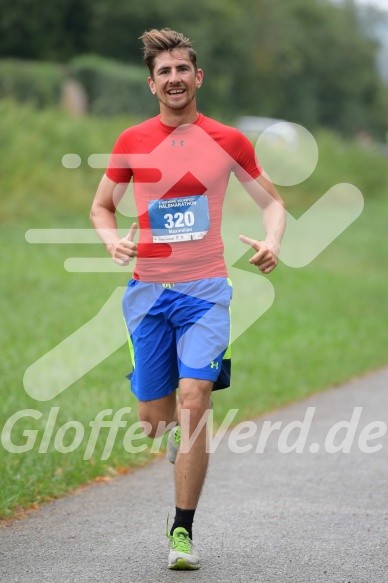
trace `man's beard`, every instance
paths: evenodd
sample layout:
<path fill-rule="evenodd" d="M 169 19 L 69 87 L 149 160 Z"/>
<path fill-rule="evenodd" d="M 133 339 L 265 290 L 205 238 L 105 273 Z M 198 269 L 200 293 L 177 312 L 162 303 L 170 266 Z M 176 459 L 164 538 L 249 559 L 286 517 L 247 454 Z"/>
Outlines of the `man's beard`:
<path fill-rule="evenodd" d="M 187 100 L 186 100 L 181 104 L 176 104 L 168 102 L 163 100 L 158 96 L 158 98 L 159 102 L 173 110 L 177 110 L 177 111 L 185 108 L 186 107 L 194 100 L 195 96 L 195 91 L 192 96 Z"/>

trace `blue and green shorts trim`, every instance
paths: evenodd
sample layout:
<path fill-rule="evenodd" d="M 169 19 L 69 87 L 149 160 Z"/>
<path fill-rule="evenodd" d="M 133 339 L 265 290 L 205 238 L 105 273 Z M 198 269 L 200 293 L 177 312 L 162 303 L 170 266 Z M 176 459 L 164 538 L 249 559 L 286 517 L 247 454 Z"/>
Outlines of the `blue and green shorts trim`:
<path fill-rule="evenodd" d="M 230 352 L 230 315 L 229 308 L 232 290 L 227 278 L 210 278 L 201 280 L 171 284 L 157 284 L 130 280 L 123 298 L 123 310 L 129 337 L 129 341 L 133 370 L 129 377 L 131 381 L 131 389 L 140 401 L 144 401 L 157 399 L 172 393 L 178 386 L 180 378 L 194 378 L 214 381 L 213 391 L 230 386 L 231 359 Z"/>

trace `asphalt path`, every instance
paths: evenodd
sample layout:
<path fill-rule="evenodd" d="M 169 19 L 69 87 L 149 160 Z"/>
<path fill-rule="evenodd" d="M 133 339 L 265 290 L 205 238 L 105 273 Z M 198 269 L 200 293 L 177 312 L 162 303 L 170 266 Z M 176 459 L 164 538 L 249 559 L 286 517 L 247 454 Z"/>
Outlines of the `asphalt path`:
<path fill-rule="evenodd" d="M 249 582 L 278 583 L 388 583 L 388 437 L 384 428 L 388 422 L 388 369 L 383 369 L 259 418 L 245 430 L 256 433 L 238 442 L 227 432 L 212 457 L 206 483 L 194 523 L 194 541 L 201 557 L 201 570 L 194 572 L 174 572 L 167 569 L 168 542 L 164 535 L 167 512 L 173 513 L 174 491 L 171 466 L 165 458 L 158 458 L 146 467 L 106 483 L 99 483 L 81 490 L 76 494 L 51 503 L 21 519 L 0 528 L 0 582 L 36 583 L 160 583 L 189 581 L 212 583 Z M 311 424 L 308 431 L 288 425 L 296 421 L 307 423 L 310 414 Z M 240 454 L 230 450 L 234 443 L 239 447 L 252 446 L 249 451 Z M 351 422 L 350 428 L 335 426 L 340 422 Z M 280 424 L 269 433 L 268 422 Z M 298 444 L 301 452 L 284 450 Z M 367 447 L 378 449 L 373 452 L 362 451 Z"/>

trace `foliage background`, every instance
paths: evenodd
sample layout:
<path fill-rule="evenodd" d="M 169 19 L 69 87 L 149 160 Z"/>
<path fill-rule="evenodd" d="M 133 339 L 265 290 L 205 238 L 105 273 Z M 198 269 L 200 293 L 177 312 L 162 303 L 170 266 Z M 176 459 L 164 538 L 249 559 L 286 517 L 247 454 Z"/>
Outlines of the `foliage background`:
<path fill-rule="evenodd" d="M 200 0 L 194 3 L 180 0 L 135 2 L 128 0 L 119 3 L 106 0 L 60 0 L 43 6 L 39 0 L 0 0 L 0 57 L 70 64 L 67 74 L 73 74 L 71 63 L 74 58 L 87 54 L 98 55 L 132 67 L 132 78 L 137 88 L 134 67 L 144 70 L 141 59 L 141 43 L 138 39 L 144 30 L 166 26 L 178 30 L 193 39 L 200 65 L 205 71 L 206 79 L 199 96 L 200 108 L 209 115 L 230 121 L 239 115 L 248 114 L 281 118 L 300 123 L 311 130 L 324 125 L 349 136 L 364 130 L 384 141 L 388 126 L 388 93 L 386 84 L 377 71 L 378 45 L 370 31 L 385 19 L 377 12 L 358 9 L 353 0 L 336 3 L 326 0 Z M 105 85 L 112 85 L 111 97 L 114 101 L 114 80 L 121 75 L 113 62 L 112 71 L 105 79 Z M 144 115 L 155 113 L 155 106 L 149 101 Z M 96 71 L 107 68 L 107 61 L 96 64 Z M 135 109 L 136 97 L 129 95 L 128 100 Z M 99 112 L 106 114 L 113 113 L 106 107 Z M 89 93 L 93 100 L 93 89 Z"/>

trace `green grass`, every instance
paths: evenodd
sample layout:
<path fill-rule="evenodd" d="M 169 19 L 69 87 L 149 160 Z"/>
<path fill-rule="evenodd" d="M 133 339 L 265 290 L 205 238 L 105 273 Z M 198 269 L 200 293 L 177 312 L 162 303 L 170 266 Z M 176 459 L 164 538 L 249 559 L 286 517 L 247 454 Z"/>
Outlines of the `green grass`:
<path fill-rule="evenodd" d="M 0 213 L 3 225 L 0 234 L 2 254 L 1 275 L 3 298 L 0 334 L 1 352 L 0 427 L 19 410 L 33 409 L 42 414 L 39 419 L 23 418 L 16 423 L 12 433 L 13 443 L 21 445 L 29 438 L 25 430 L 37 430 L 32 450 L 21 454 L 9 452 L 0 445 L 0 517 L 12 516 L 20 509 L 41 503 L 101 476 L 110 476 L 147 462 L 150 452 L 129 453 L 122 447 L 125 430 L 136 421 L 136 403 L 125 377 L 130 368 L 127 346 L 121 348 L 50 402 L 38 402 L 29 397 L 23 387 L 23 374 L 31 364 L 97 314 L 116 287 L 126 285 L 128 273 L 67 273 L 63 265 L 67 257 L 96 257 L 104 255 L 104 248 L 94 245 L 30 245 L 24 239 L 25 231 L 32 228 L 89 228 L 88 213 L 102 171 L 88 168 L 87 158 L 92 152 L 109 152 L 119 132 L 131 120 L 72 119 L 53 111 L 36 112 L 27 108 L 0 103 L 1 204 Z M 300 187 L 281 190 L 288 207 L 295 216 L 300 215 L 331 186 L 338 182 L 351 181 L 365 194 L 365 209 L 361 216 L 310 265 L 302 269 L 292 269 L 281 264 L 269 278 L 275 289 L 274 305 L 233 344 L 233 387 L 215 394 L 215 419 L 219 424 L 231 407 L 240 409 L 236 421 L 257 415 L 386 364 L 388 339 L 386 294 L 388 279 L 385 268 L 388 246 L 386 231 L 388 174 L 386 159 L 322 132 L 319 136 L 320 161 L 314 175 Z M 109 459 L 101 460 L 108 430 L 103 428 L 90 460 L 83 459 L 91 429 L 89 424 L 101 410 L 111 409 L 113 413 L 124 407 L 132 408 L 123 418 L 128 424 L 120 429 Z M 259 233 L 260 217 L 246 196 L 232 186 L 225 209 L 225 225 L 251 236 Z M 70 453 L 58 453 L 53 445 L 59 428 L 69 421 L 77 421 L 84 429 L 84 437 L 78 448 Z M 50 410 L 60 408 L 47 453 L 38 453 Z M 61 157 L 68 152 L 78 153 L 84 162 L 77 171 L 61 168 Z M 248 270 L 249 250 L 237 265 Z M 68 430 L 63 445 L 72 443 L 75 430 Z M 233 307 L 235 317 L 252 306 Z M 120 226 L 126 226 L 132 221 L 122 216 Z M 250 292 L 255 302 L 255 285 Z"/>

